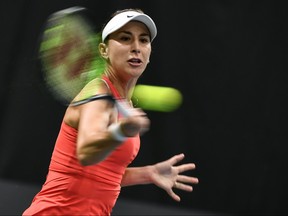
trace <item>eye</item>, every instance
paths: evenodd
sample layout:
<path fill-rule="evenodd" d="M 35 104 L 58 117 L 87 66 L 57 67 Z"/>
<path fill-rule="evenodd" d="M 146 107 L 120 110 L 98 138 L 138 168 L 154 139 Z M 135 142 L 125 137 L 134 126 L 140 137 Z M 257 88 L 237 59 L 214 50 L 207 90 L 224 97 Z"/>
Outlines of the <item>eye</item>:
<path fill-rule="evenodd" d="M 125 35 L 121 35 L 123 36 L 120 36 L 120 40 L 123 41 L 129 41 L 130 39 L 130 37 Z"/>
<path fill-rule="evenodd" d="M 144 37 L 140 39 L 141 43 L 149 43 L 150 42 L 150 38 L 148 37 Z"/>

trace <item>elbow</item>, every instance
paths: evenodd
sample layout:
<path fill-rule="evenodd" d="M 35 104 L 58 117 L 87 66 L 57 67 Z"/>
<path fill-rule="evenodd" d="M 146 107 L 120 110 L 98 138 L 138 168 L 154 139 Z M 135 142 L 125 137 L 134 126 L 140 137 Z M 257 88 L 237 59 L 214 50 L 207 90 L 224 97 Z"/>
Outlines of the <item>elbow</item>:
<path fill-rule="evenodd" d="M 83 148 L 78 148 L 76 152 L 76 157 L 77 159 L 80 164 L 80 165 L 85 166 L 87 166 L 92 165 L 91 160 L 91 155 L 89 156 L 85 151 Z"/>
<path fill-rule="evenodd" d="M 86 159 L 88 158 L 84 156 L 86 155 L 81 154 L 77 154 L 77 158 L 79 163 L 81 164 L 79 165 L 86 166 L 93 165 L 89 162 L 90 161 Z"/>
<path fill-rule="evenodd" d="M 79 163 L 83 166 L 87 166 L 94 165 L 101 162 L 102 160 L 98 157 L 94 155 L 84 154 L 86 153 L 77 152 L 77 158 Z"/>
<path fill-rule="evenodd" d="M 92 159 L 94 155 L 91 150 L 92 150 L 89 146 L 87 147 L 88 146 L 83 144 L 85 143 L 79 143 L 78 141 L 77 146 L 76 153 L 76 157 L 78 161 L 81 166 L 86 166 L 93 165 L 93 164 L 98 161 L 92 161 Z"/>
<path fill-rule="evenodd" d="M 96 143 L 95 139 L 93 142 L 89 142 L 82 143 L 84 142 L 78 142 L 77 145 L 76 156 L 79 162 L 82 166 L 86 166 L 98 164 L 99 163 L 106 159 L 107 156 L 112 152 L 113 148 L 107 148 L 107 143 L 105 142 L 97 141 Z"/>

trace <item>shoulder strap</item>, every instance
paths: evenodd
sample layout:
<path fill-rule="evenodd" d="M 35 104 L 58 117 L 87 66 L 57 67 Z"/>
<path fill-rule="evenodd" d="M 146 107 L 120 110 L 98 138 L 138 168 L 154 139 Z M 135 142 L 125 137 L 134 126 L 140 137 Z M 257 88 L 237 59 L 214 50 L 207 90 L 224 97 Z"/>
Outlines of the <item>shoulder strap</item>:
<path fill-rule="evenodd" d="M 119 93 L 115 87 L 109 79 L 105 76 L 103 76 L 101 80 L 103 80 L 106 84 L 108 88 L 109 88 L 116 99 L 121 99 L 121 97 Z"/>

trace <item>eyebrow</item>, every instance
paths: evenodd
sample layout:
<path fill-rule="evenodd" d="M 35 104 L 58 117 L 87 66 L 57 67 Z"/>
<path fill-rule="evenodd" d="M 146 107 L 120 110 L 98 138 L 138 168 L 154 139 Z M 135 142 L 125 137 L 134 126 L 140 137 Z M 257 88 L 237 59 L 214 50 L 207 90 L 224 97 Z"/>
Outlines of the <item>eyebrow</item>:
<path fill-rule="evenodd" d="M 124 31 L 120 31 L 119 33 L 123 33 L 131 35 L 133 34 L 129 31 L 122 30 Z M 150 34 L 148 33 L 141 33 L 140 36 L 146 36 L 150 37 Z"/>

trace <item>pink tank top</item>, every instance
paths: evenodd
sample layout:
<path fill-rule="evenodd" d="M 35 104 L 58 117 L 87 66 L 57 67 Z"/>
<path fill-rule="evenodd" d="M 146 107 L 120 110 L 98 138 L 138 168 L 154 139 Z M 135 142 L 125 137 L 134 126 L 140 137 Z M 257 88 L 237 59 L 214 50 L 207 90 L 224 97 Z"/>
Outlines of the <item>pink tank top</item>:
<path fill-rule="evenodd" d="M 46 181 L 43 186 L 40 192 L 35 196 L 31 205 L 22 215 L 37 215 L 41 214 L 52 215 L 110 215 L 121 190 L 121 180 L 126 168 L 135 158 L 140 148 L 140 140 L 139 136 L 127 139 L 124 143 L 117 148 L 103 161 L 97 164 L 89 166 L 84 166 L 80 165 L 76 157 L 76 149 L 77 129 L 71 127 L 63 121 L 61 127 L 52 156 Z M 104 78 L 115 98 L 119 98 L 119 94 L 109 80 Z"/>

